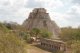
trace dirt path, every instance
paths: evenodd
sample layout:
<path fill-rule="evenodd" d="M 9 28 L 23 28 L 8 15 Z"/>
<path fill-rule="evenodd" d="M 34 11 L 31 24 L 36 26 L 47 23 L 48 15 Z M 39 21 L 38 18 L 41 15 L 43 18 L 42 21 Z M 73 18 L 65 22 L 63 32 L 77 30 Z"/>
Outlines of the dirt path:
<path fill-rule="evenodd" d="M 31 45 L 28 45 L 27 53 L 52 53 L 47 51 L 46 51 L 36 47 Z"/>

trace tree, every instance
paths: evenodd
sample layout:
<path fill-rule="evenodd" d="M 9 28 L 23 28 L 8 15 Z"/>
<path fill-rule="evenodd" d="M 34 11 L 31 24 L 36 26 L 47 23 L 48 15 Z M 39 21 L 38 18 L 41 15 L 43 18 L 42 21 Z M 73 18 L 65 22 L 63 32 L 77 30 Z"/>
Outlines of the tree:
<path fill-rule="evenodd" d="M 39 37 L 46 38 L 51 38 L 52 37 L 52 33 L 47 30 L 41 30 L 41 36 Z"/>
<path fill-rule="evenodd" d="M 18 23 L 14 22 L 4 22 L 4 24 L 8 29 L 12 30 L 16 30 L 20 28 L 21 27 Z"/>
<path fill-rule="evenodd" d="M 67 46 L 71 48 L 71 53 L 80 53 L 80 29 L 78 28 L 62 28 L 61 30 L 62 32 L 61 37 L 66 43 L 67 41 Z"/>
<path fill-rule="evenodd" d="M 37 38 L 40 33 L 40 30 L 37 28 L 33 28 L 31 31 L 31 32 L 33 35 L 34 36 Z"/>
<path fill-rule="evenodd" d="M 61 34 L 61 38 L 66 41 L 73 40 L 80 40 L 80 29 L 72 28 L 65 28 L 61 29 L 62 33 Z"/>
<path fill-rule="evenodd" d="M 51 38 L 52 33 L 47 30 L 43 29 L 33 28 L 30 33 L 32 35 L 30 36 L 35 36 L 37 39 L 37 37 L 42 38 Z"/>

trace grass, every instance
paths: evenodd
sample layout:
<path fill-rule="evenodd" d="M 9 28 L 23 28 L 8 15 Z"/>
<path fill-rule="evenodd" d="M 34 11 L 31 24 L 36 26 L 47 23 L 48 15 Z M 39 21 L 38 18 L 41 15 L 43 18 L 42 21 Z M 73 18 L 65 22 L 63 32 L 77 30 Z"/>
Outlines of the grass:
<path fill-rule="evenodd" d="M 24 44 L 25 44 L 23 40 L 19 38 L 20 37 L 16 35 L 18 34 L 11 32 L 9 32 L 9 31 L 4 25 L 0 23 L 0 53 L 26 53 L 24 47 L 25 47 Z"/>

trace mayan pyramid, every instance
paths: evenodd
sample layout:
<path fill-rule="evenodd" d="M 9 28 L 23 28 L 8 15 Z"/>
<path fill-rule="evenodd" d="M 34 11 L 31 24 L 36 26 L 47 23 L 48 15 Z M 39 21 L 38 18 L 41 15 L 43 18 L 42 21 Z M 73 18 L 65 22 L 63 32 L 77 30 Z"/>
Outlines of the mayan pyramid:
<path fill-rule="evenodd" d="M 25 28 L 30 30 L 34 28 L 42 29 L 46 29 L 51 32 L 53 33 L 53 37 L 56 38 L 58 37 L 60 33 L 60 29 L 55 22 L 50 19 L 49 13 L 47 13 L 46 9 L 42 8 L 35 8 L 35 10 L 34 8 L 32 12 L 30 12 L 28 19 L 25 20 L 23 24 L 23 25 Z"/>

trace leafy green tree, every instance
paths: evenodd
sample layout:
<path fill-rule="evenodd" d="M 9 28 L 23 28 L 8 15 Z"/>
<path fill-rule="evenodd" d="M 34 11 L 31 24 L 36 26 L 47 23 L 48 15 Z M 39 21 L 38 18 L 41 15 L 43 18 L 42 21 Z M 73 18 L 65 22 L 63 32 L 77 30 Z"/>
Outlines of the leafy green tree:
<path fill-rule="evenodd" d="M 47 30 L 43 29 L 33 28 L 30 33 L 32 35 L 30 36 L 35 36 L 37 39 L 37 37 L 42 38 L 40 37 L 45 38 L 51 38 L 52 34 L 52 33 Z"/>
<path fill-rule="evenodd" d="M 40 33 L 40 30 L 37 28 L 33 28 L 31 31 L 31 32 L 33 35 L 34 36 L 37 38 Z"/>
<path fill-rule="evenodd" d="M 28 32 L 20 32 L 19 35 L 22 39 L 26 41 L 26 42 L 29 41 L 31 36 L 30 35 Z"/>
<path fill-rule="evenodd" d="M 51 38 L 53 34 L 47 30 L 41 30 L 41 36 L 39 37 L 46 38 Z"/>

